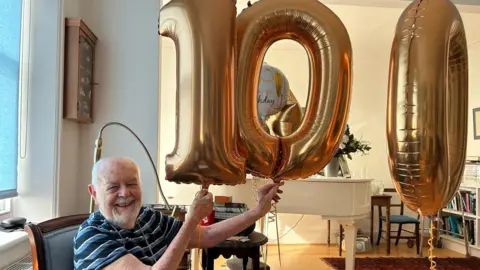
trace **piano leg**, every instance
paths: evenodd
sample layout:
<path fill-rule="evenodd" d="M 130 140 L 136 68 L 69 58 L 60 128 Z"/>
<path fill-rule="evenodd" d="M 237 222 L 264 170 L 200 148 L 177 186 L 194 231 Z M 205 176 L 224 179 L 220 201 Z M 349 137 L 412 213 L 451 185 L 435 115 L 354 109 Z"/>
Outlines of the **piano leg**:
<path fill-rule="evenodd" d="M 346 270 L 353 270 L 355 269 L 356 241 L 356 235 L 357 233 L 355 221 L 342 221 L 341 223 L 344 228 L 345 234 L 345 239 L 344 237 L 345 245 L 345 260 Z"/>

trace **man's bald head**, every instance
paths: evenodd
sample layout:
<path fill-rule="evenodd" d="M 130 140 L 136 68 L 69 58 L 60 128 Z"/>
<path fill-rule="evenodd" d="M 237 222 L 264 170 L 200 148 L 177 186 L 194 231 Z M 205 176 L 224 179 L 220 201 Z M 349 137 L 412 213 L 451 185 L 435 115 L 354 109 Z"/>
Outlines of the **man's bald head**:
<path fill-rule="evenodd" d="M 103 158 L 95 163 L 92 169 L 92 184 L 97 188 L 99 184 L 103 184 L 110 177 L 115 177 L 115 175 L 128 173 L 134 172 L 137 176 L 138 180 L 140 180 L 140 171 L 137 163 L 133 160 L 129 158 L 125 157 L 109 157 L 107 158 Z"/>
<path fill-rule="evenodd" d="M 110 157 L 101 159 L 95 163 L 92 169 L 92 183 L 89 187 L 89 191 L 98 206 L 101 213 L 110 221 L 124 228 L 132 228 L 135 224 L 136 217 L 140 209 L 142 197 L 140 175 L 139 167 L 132 159 L 124 157 Z"/>

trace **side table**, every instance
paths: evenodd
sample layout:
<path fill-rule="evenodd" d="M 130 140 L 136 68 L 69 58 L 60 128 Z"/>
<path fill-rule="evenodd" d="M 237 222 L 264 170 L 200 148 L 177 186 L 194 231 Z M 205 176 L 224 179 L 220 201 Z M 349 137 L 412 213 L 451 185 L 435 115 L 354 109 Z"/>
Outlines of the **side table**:
<path fill-rule="evenodd" d="M 260 233 L 254 231 L 249 236 L 249 241 L 245 242 L 237 241 L 231 241 L 227 240 L 221 243 L 216 246 L 206 249 L 202 249 L 202 266 L 203 270 L 214 270 L 214 260 L 221 256 L 225 258 L 229 258 L 233 255 L 239 258 L 243 258 L 243 269 L 246 270 L 248 259 L 251 258 L 253 270 L 260 270 L 260 247 L 268 242 L 268 238 L 264 235 Z"/>

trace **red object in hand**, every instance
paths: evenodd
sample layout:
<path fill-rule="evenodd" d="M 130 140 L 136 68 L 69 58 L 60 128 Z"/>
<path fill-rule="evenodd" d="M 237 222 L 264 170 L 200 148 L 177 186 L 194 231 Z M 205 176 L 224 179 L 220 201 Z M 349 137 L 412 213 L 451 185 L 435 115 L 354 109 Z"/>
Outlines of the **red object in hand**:
<path fill-rule="evenodd" d="M 205 226 L 212 225 L 214 222 L 215 214 L 215 210 L 213 210 L 210 214 L 203 219 L 201 220 L 200 224 L 201 226 Z"/>

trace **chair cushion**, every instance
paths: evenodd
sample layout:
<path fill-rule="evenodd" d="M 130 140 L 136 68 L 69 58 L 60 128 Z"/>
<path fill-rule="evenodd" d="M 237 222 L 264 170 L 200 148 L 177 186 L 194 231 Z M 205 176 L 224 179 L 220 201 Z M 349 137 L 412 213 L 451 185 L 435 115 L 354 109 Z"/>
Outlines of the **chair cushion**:
<path fill-rule="evenodd" d="M 78 230 L 79 225 L 75 225 L 77 226 L 66 227 L 49 233 L 43 236 L 44 244 L 45 260 L 47 269 L 52 270 L 74 269 L 73 260 L 73 250 L 74 238 Z"/>
<path fill-rule="evenodd" d="M 403 215 L 390 215 L 390 222 L 393 223 L 420 223 L 420 221 L 415 218 L 409 216 Z M 381 216 L 381 220 L 386 221 L 386 217 L 385 216 Z"/>

